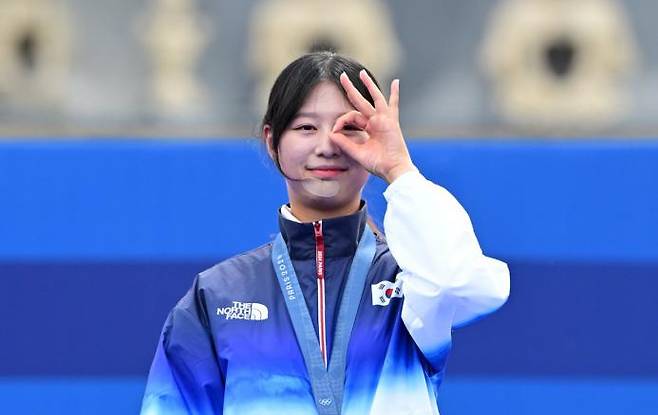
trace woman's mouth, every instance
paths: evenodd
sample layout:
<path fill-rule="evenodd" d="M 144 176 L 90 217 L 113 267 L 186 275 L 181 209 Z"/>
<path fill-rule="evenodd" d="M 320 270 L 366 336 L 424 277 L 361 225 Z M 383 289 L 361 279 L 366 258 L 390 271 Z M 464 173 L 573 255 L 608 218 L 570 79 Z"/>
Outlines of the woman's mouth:
<path fill-rule="evenodd" d="M 308 169 L 313 176 L 320 178 L 334 178 L 345 172 L 347 170 L 346 168 L 329 166 L 322 166 L 318 167 L 310 168 Z"/>

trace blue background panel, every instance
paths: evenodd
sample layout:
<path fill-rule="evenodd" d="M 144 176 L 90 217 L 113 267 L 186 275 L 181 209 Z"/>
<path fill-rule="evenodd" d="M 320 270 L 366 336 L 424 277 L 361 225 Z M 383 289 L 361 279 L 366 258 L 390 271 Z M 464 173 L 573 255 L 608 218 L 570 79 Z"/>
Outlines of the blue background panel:
<path fill-rule="evenodd" d="M 0 260 L 71 259 L 193 259 L 222 258 L 262 244 L 276 231 L 275 209 L 286 200 L 284 184 L 257 141 L 170 141 L 132 140 L 3 142 L 0 146 L 0 193 L 3 199 L 0 221 Z M 424 174 L 454 193 L 470 213 L 484 249 L 495 256 L 531 260 L 557 260 L 658 261 L 658 191 L 658 141 L 509 141 L 417 141 L 410 143 L 411 155 Z M 373 179 L 365 193 L 371 203 L 371 213 L 379 220 L 385 211 L 382 180 Z"/>
<path fill-rule="evenodd" d="M 492 378 L 452 377 L 445 381 L 439 396 L 441 413 L 447 415 L 520 414 L 544 415 L 567 414 L 617 414 L 654 415 L 658 410 L 658 380 L 632 381 L 611 379 Z M 81 415 L 110 415 L 138 413 L 145 382 L 140 378 L 127 377 L 123 378 L 0 378 L 0 401 L 6 413 Z"/>
<path fill-rule="evenodd" d="M 256 140 L 65 140 L 1 141 L 0 147 L 0 413 L 135 413 L 160 330 L 168 311 L 189 287 L 196 273 L 225 258 L 268 241 L 276 231 L 276 208 L 286 201 L 285 186 Z M 413 159 L 427 177 L 451 190 L 468 210 L 485 253 L 508 262 L 512 275 L 511 299 L 499 312 L 454 333 L 454 346 L 440 398 L 445 414 L 658 413 L 658 190 L 658 140 L 620 140 L 532 141 L 510 140 L 452 141 L 415 141 L 409 144 Z M 381 224 L 385 208 L 383 181 L 372 178 L 365 191 L 372 217 Z"/>
<path fill-rule="evenodd" d="M 567 379 L 563 378 L 504 378 L 456 377 L 446 381 L 440 393 L 440 410 L 443 415 L 523 414 L 531 415 L 580 414 L 618 414 L 651 415 L 658 413 L 658 380 L 633 381 L 629 380 L 590 378 Z"/>
<path fill-rule="evenodd" d="M 658 265 L 543 263 L 511 263 L 512 291 L 509 301 L 502 309 L 470 326 L 455 331 L 453 351 L 448 364 L 448 375 L 551 376 L 614 376 L 658 379 Z M 0 374 L 22 376 L 48 375 L 53 376 L 146 376 L 161 327 L 169 310 L 191 285 L 194 275 L 213 264 L 209 262 L 94 263 L 44 263 L 0 264 L 0 332 L 2 336 L 0 363 Z"/>

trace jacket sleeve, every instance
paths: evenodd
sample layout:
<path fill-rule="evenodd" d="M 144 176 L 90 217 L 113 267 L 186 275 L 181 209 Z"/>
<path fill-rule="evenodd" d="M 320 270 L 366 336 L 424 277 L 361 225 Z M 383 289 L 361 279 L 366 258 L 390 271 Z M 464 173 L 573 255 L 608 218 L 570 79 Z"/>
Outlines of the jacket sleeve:
<path fill-rule="evenodd" d="M 197 289 L 197 280 L 195 285 L 179 302 L 170 313 L 163 328 L 149 374 L 141 410 L 141 415 L 222 414 L 224 391 L 224 379 L 220 371 L 207 322 L 207 316 Z"/>
<path fill-rule="evenodd" d="M 509 272 L 506 263 L 483 255 L 468 215 L 455 198 L 445 189 L 427 180 L 417 171 L 402 174 L 383 193 L 388 203 L 384 221 L 388 245 L 401 270 L 398 275 L 404 295 L 402 318 L 413 339 L 431 364 L 443 360 L 450 347 L 452 328 L 464 325 L 499 308 L 507 300 L 509 293 Z"/>

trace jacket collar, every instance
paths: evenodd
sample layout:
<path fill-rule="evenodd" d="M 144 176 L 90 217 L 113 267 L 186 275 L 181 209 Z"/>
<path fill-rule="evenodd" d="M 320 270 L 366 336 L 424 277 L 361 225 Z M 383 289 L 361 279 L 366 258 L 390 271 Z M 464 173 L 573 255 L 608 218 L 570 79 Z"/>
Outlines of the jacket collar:
<path fill-rule="evenodd" d="M 350 215 L 322 220 L 323 236 L 327 257 L 353 256 L 355 252 L 361 235 L 367 221 L 367 210 L 365 204 L 362 200 L 360 210 Z M 301 223 L 284 218 L 279 209 L 279 223 L 280 231 L 286 243 L 291 259 L 308 259 L 315 258 L 315 237 L 313 223 Z"/>

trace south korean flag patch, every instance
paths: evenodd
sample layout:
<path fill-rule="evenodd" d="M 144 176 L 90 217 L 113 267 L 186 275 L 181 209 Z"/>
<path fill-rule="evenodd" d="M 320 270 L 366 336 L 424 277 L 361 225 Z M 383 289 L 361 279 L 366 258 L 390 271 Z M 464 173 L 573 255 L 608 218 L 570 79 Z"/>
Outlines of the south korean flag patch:
<path fill-rule="evenodd" d="M 372 295 L 372 304 L 377 306 L 385 306 L 389 304 L 392 298 L 400 298 L 403 296 L 402 289 L 402 280 L 398 279 L 394 282 L 388 281 L 382 281 L 371 285 Z"/>

